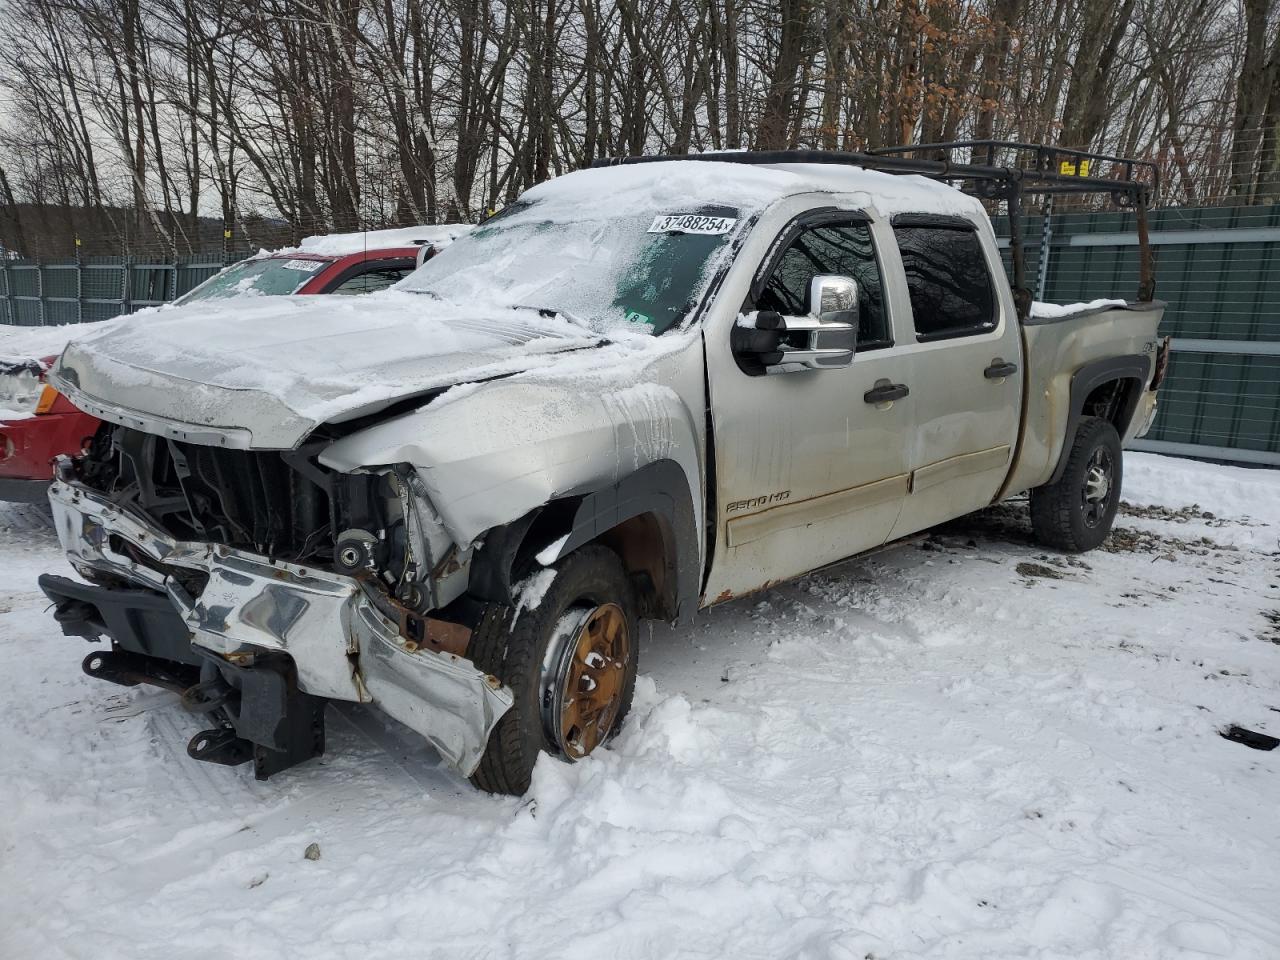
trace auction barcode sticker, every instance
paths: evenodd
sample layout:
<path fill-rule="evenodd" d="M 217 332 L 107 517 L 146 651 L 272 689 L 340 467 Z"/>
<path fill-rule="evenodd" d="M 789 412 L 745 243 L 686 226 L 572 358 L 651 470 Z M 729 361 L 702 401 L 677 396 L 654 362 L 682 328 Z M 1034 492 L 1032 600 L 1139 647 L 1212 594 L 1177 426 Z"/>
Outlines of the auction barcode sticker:
<path fill-rule="evenodd" d="M 737 218 L 719 217 L 689 214 L 656 216 L 647 232 L 652 233 L 663 233 L 674 232 L 709 235 L 717 235 L 729 233 L 737 223 Z"/>

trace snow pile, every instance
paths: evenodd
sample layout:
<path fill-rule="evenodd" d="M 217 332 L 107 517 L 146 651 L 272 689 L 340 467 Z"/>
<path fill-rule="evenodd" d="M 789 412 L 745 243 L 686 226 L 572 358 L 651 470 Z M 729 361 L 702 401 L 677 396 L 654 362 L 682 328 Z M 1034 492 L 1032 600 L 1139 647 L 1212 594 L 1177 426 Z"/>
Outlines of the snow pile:
<path fill-rule="evenodd" d="M 565 211 L 593 210 L 612 216 L 669 213 L 685 208 L 719 203 L 750 211 L 759 210 L 784 197 L 806 192 L 863 194 L 861 202 L 888 216 L 902 212 L 926 212 L 987 217 L 980 202 L 947 185 L 917 175 L 896 175 L 841 164 L 777 164 L 765 165 L 707 161 L 670 161 L 583 170 L 562 176 L 532 188 L 520 197 Z"/>
<path fill-rule="evenodd" d="M 1079 313 L 1115 306 L 1122 307 L 1127 305 L 1127 301 L 1120 299 L 1104 299 L 1071 304 L 1060 304 L 1036 301 L 1031 304 L 1030 317 L 1037 319 L 1056 319 Z"/>
<path fill-rule="evenodd" d="M 0 887 L 6 893 L 0 957 L 92 956 L 99 960 L 166 960 L 198 943 L 200 956 L 241 958 L 596 957 L 1108 960 L 1112 958 L 1274 960 L 1280 953 L 1274 891 L 1280 882 L 1280 752 L 1257 753 L 1217 735 L 1229 722 L 1275 734 L 1280 727 L 1280 653 L 1275 582 L 1280 472 L 1239 470 L 1130 454 L 1125 500 L 1178 510 L 1195 501 L 1219 519 L 1187 522 L 1125 507 L 1107 549 L 1065 558 L 1028 543 L 1026 509 L 1000 508 L 931 537 L 715 608 L 684 627 L 645 630 L 631 720 L 609 748 L 574 766 L 541 759 L 528 798 L 490 798 L 448 773 L 420 740 L 360 707 L 329 709 L 327 756 L 260 784 L 246 767 L 228 769 L 189 761 L 184 745 L 203 725 L 168 692 L 91 681 L 78 668 L 90 645 L 57 635 L 33 579 L 44 570 L 67 571 L 48 530 L 0 515 L 0 672 L 10 679 L 0 709 Z M 1231 530 L 1259 532 L 1255 545 L 1226 546 Z"/>
<path fill-rule="evenodd" d="M 19 326 L 0 324 L 0 363 L 19 363 L 31 360 L 40 361 L 58 355 L 70 340 L 79 338 L 90 333 L 111 329 L 119 323 L 119 318 L 89 323 L 40 326 Z"/>

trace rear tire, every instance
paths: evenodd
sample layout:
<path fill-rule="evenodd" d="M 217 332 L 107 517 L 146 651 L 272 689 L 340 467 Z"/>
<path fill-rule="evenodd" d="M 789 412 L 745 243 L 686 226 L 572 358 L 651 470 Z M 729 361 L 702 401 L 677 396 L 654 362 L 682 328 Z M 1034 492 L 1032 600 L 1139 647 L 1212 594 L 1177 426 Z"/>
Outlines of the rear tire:
<path fill-rule="evenodd" d="M 491 793 L 521 795 L 527 791 L 538 754 L 544 751 L 572 763 L 616 735 L 630 707 L 636 678 L 638 633 L 636 602 L 626 571 L 617 555 L 601 545 L 587 545 L 554 565 L 555 576 L 537 606 L 517 612 L 508 607 L 490 606 L 473 633 L 468 652 L 478 669 L 497 676 L 516 696 L 513 705 L 493 729 L 480 763 L 470 778 L 474 786 Z"/>
<path fill-rule="evenodd" d="M 1102 544 L 1110 533 L 1119 504 L 1122 478 L 1122 455 L 1119 435 L 1111 422 L 1097 417 L 1085 417 L 1080 423 L 1070 449 L 1064 470 L 1058 481 L 1032 490 L 1030 500 L 1032 526 L 1037 540 L 1047 546 L 1068 552 L 1081 552 L 1093 549 Z"/>

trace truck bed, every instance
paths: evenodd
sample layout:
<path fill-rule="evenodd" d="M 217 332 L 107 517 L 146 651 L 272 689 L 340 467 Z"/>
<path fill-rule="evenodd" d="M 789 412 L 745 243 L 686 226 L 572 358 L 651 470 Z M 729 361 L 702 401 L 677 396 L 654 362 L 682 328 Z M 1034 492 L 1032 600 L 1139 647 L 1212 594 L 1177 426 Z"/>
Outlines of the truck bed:
<path fill-rule="evenodd" d="M 1144 360 L 1146 373 L 1140 384 L 1144 392 L 1154 371 L 1158 326 L 1167 305 L 1163 301 L 1143 302 L 1110 302 L 1104 305 L 1084 304 L 1055 316 L 1033 316 L 1022 322 L 1022 341 L 1026 372 L 1021 445 L 1004 492 L 1015 493 L 1049 482 L 1056 468 L 1066 439 L 1070 435 L 1072 380 L 1078 372 L 1091 365 L 1103 363 L 1126 364 L 1136 371 Z M 1123 442 L 1131 441 L 1143 422 L 1140 402 L 1127 428 L 1121 431 Z"/>

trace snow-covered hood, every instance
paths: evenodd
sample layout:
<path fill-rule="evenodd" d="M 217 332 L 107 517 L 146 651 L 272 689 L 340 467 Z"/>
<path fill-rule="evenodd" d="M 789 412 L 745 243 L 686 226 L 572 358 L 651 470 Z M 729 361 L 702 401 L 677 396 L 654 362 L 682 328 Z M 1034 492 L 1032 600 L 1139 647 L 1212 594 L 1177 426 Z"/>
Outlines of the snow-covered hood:
<path fill-rule="evenodd" d="M 115 326 L 69 343 L 49 377 L 79 407 L 111 421 L 235 448 L 289 449 L 297 446 L 316 426 L 374 413 L 399 400 L 430 393 L 457 383 L 512 374 L 547 361 L 547 355 L 599 345 L 603 338 L 577 325 L 527 309 L 457 307 L 420 294 L 390 291 L 358 298 L 326 297 L 239 299 L 138 314 Z"/>

